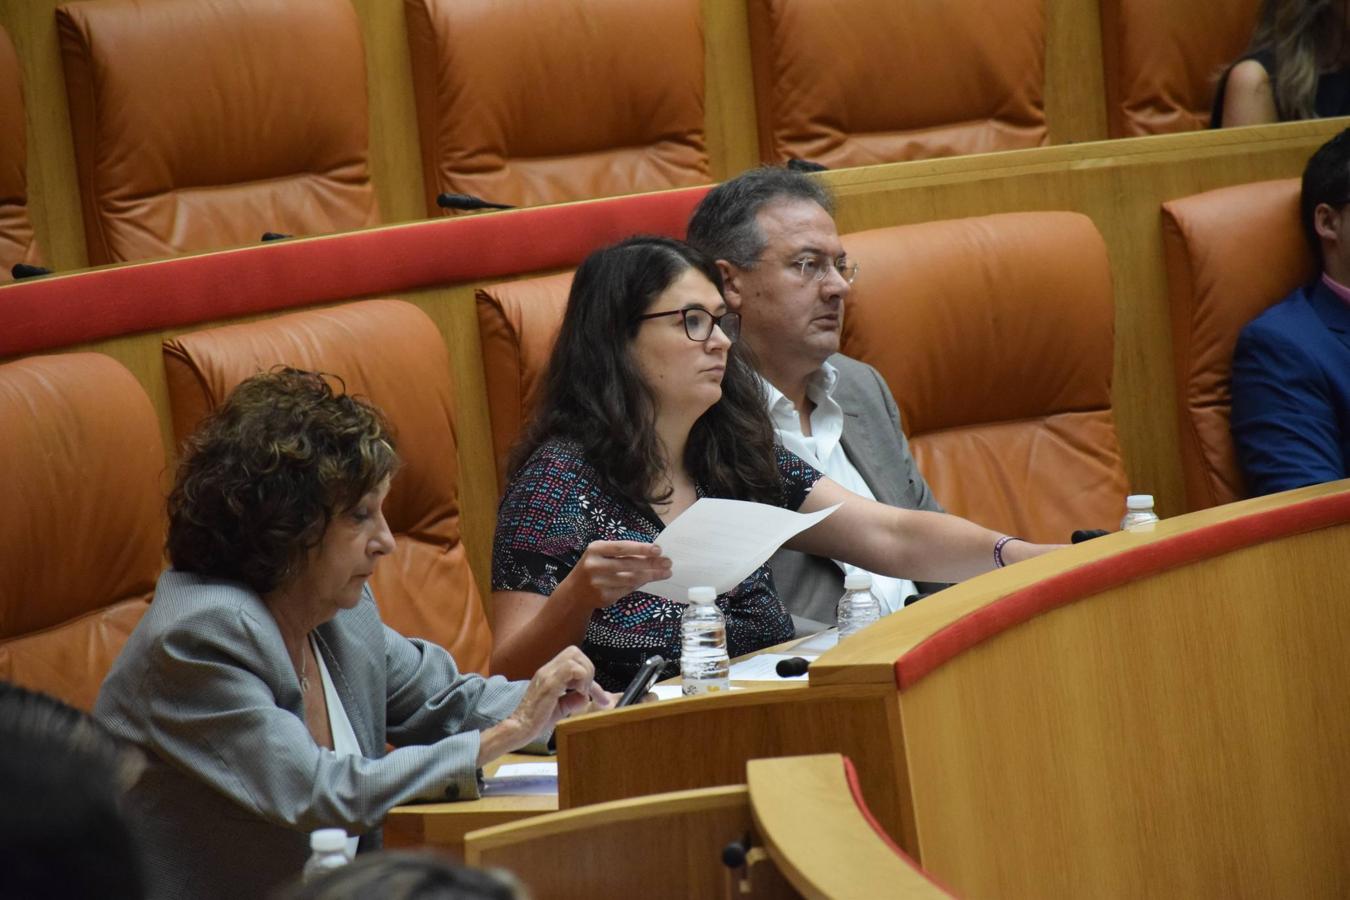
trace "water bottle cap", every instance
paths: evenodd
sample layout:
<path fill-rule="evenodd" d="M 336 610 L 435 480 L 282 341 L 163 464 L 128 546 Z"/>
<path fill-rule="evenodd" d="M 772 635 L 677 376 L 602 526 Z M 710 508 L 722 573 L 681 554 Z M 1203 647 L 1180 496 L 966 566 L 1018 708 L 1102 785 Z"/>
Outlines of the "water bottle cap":
<path fill-rule="evenodd" d="M 688 589 L 688 599 L 691 604 L 709 604 L 714 602 L 716 598 L 716 593 L 715 589 L 709 586 L 695 586 Z"/>
<path fill-rule="evenodd" d="M 325 828 L 314 830 L 310 836 L 310 846 L 312 851 L 330 852 L 345 850 L 347 835 L 342 828 Z"/>
<path fill-rule="evenodd" d="M 845 589 L 850 591 L 855 590 L 870 590 L 872 586 L 872 576 L 869 572 L 863 571 L 855 571 L 847 574 L 845 580 Z"/>
<path fill-rule="evenodd" d="M 1151 509 L 1154 505 L 1154 497 L 1150 494 L 1129 495 L 1126 502 L 1128 510 L 1144 510 Z"/>

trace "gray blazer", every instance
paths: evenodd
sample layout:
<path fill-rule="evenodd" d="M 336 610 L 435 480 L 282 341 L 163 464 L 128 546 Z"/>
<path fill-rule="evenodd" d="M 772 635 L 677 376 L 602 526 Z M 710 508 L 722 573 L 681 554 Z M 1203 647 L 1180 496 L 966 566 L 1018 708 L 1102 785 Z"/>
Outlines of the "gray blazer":
<path fill-rule="evenodd" d="M 449 654 L 439 646 L 403 637 L 383 625 L 368 586 L 356 608 L 343 611 L 316 630 L 316 639 L 364 757 L 340 756 L 315 744 L 304 722 L 300 684 L 275 622 L 257 595 L 240 585 L 170 570 L 160 577 L 155 597 L 102 686 L 93 714 L 112 732 L 145 750 L 149 767 L 128 798 L 139 823 L 153 897 L 257 897 L 298 876 L 308 855 L 308 832 L 319 827 L 340 827 L 362 836 L 362 850 L 380 846 L 379 825 L 391 807 L 413 799 L 467 799 L 477 797 L 476 764 L 480 730 L 496 724 L 516 708 L 526 683 L 459 673 Z M 386 754 L 386 741 L 399 747 Z"/>
<path fill-rule="evenodd" d="M 834 396 L 845 414 L 841 442 L 843 449 L 879 502 L 910 509 L 944 512 L 917 467 L 901 425 L 899 410 L 884 380 L 874 368 L 838 353 L 827 360 L 839 370 Z M 843 590 L 843 573 L 832 560 L 785 549 L 778 551 L 769 561 L 776 588 L 789 611 L 795 616 L 833 626 L 836 622 L 836 607 Z M 939 583 L 918 583 L 920 591 L 926 593 L 947 586 Z"/>

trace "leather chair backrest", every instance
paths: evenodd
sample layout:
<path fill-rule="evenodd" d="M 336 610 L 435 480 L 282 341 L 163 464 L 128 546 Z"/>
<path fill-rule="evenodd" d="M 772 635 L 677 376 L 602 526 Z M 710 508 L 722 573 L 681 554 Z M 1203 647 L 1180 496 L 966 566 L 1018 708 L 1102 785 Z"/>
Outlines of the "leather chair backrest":
<path fill-rule="evenodd" d="M 10 281 L 12 268 L 16 263 L 37 264 L 40 258 L 28 212 L 27 170 L 27 142 L 21 70 L 14 47 L 7 33 L 0 27 L 0 120 L 6 124 L 0 131 L 0 282 Z"/>
<path fill-rule="evenodd" d="M 1045 0 L 966 0 L 952 3 L 927 0 L 840 0 L 831 4 L 802 0 L 747 0 L 754 89 L 762 160 L 771 163 L 799 157 L 835 168 L 1038 146 L 1047 142 L 1044 100 L 1047 13 Z"/>
<path fill-rule="evenodd" d="M 120 364 L 101 354 L 75 353 L 25 359 L 0 366 L 0 473 L 0 500 L 6 512 L 0 523 L 0 678 L 51 694 L 78 708 L 91 709 L 106 673 L 147 607 L 163 564 L 164 456 L 158 419 L 141 384 Z"/>
<path fill-rule="evenodd" d="M 565 311 L 573 273 L 566 273 L 500 284 L 479 290 L 476 295 L 480 337 L 499 490 L 505 488 L 505 469 L 509 454 L 534 408 Z"/>
<path fill-rule="evenodd" d="M 893 391 L 919 467 L 941 503 L 950 511 L 994 529 L 1032 540 L 1066 542 L 1075 528 L 1118 528 L 1127 489 L 1112 411 L 1113 308 L 1111 278 L 1103 239 L 1087 216 L 1065 212 L 1029 212 L 893 227 L 844 235 L 844 246 L 862 267 L 846 306 L 842 351 L 877 368 Z"/>
<path fill-rule="evenodd" d="M 385 505 L 385 514 L 396 539 L 395 552 L 378 566 L 371 583 L 385 622 L 405 635 L 428 639 L 449 649 L 462 669 L 485 672 L 491 647 L 491 634 L 461 539 L 457 452 L 449 361 L 443 340 L 434 323 L 417 307 L 398 300 L 375 300 L 183 334 L 164 344 L 164 356 L 175 435 L 180 444 L 206 413 L 219 405 L 242 379 L 281 364 L 339 375 L 349 392 L 366 397 L 384 412 L 392 427 L 402 462 Z"/>
<path fill-rule="evenodd" d="M 302 236 L 377 225 L 379 214 L 368 171 L 368 118 L 364 52 L 356 13 L 348 0 L 91 0 L 58 7 L 57 14 L 90 263 L 101 264 L 256 243 L 265 230 Z"/>
<path fill-rule="evenodd" d="M 1299 221 L 1300 182 L 1297 178 L 1228 187 L 1164 203 L 1162 212 L 1182 467 L 1188 510 L 1201 509 L 1241 499 L 1247 495 L 1230 434 L 1230 375 L 1234 348 L 1241 327 L 1313 275 L 1315 265 Z"/>
<path fill-rule="evenodd" d="M 1182 3 L 1171 0 L 1100 0 L 1103 62 L 1109 136 L 1115 138 L 1179 132 L 1207 128 L 1218 76 L 1222 68 L 1236 60 L 1250 41 L 1257 19 L 1261 0 L 1209 0 L 1203 3 Z"/>
<path fill-rule="evenodd" d="M 461 0 L 405 0 L 428 208 L 435 215 L 437 192 L 465 193 L 504 204 L 528 206 L 710 183 L 704 135 L 704 50 L 700 0 L 517 0 L 507 3 L 466 3 Z"/>

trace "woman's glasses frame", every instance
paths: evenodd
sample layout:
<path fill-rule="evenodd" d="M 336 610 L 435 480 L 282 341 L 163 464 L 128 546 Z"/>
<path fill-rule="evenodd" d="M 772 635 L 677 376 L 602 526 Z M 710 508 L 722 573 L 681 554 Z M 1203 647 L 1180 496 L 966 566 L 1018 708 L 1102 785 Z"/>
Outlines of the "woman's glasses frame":
<path fill-rule="evenodd" d="M 720 327 L 724 335 L 733 343 L 740 337 L 741 315 L 737 312 L 729 310 L 718 317 L 700 307 L 688 307 L 682 309 L 646 314 L 638 317 L 639 321 L 677 315 L 682 316 L 683 326 L 687 337 L 694 342 L 706 342 L 711 336 L 715 327 Z"/>

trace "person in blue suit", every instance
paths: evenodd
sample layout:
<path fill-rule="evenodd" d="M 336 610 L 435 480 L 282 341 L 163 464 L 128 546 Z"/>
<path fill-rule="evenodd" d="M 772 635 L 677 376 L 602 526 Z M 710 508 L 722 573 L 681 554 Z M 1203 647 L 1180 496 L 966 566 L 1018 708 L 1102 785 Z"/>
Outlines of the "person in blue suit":
<path fill-rule="evenodd" d="M 1350 476 L 1350 199 L 1350 128 L 1317 150 L 1303 173 L 1300 211 L 1303 228 L 1319 265 L 1320 277 L 1300 288 L 1247 324 L 1240 334 L 1234 353 L 1232 372 L 1232 434 L 1250 495 L 1261 495 Z"/>

